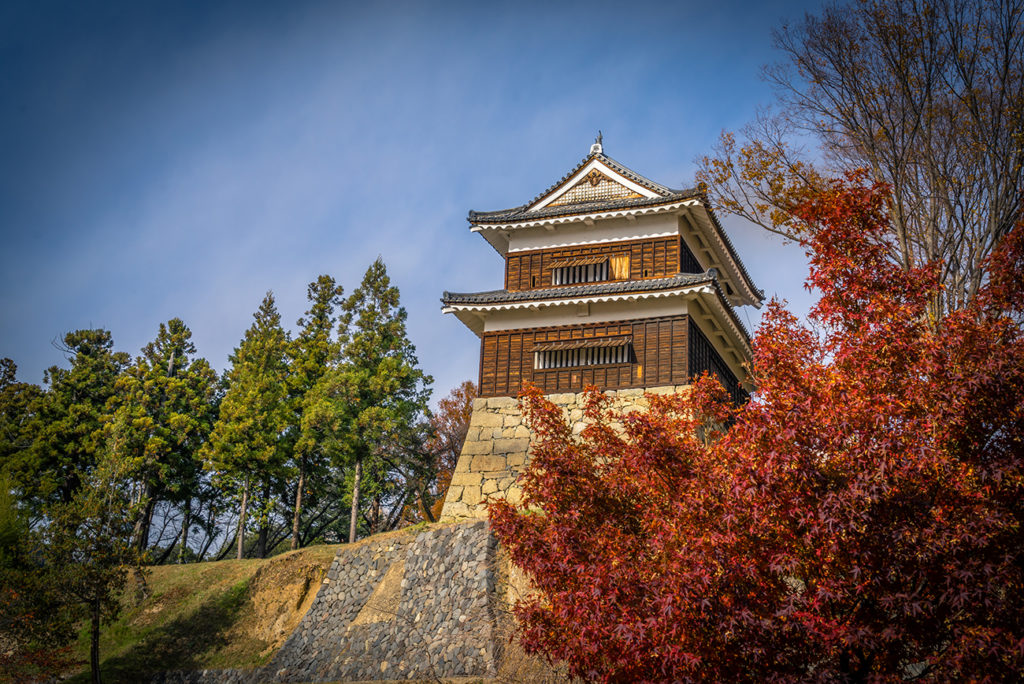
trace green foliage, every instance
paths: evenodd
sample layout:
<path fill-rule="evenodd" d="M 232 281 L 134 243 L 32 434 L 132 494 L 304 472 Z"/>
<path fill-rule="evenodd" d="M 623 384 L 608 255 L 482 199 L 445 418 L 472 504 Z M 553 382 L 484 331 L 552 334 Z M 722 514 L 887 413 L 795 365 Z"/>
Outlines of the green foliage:
<path fill-rule="evenodd" d="M 372 502 L 363 518 L 372 532 L 395 527 L 421 491 L 437 480 L 428 451 L 429 430 L 424 420 L 430 380 L 420 369 L 405 330 L 406 315 L 379 259 L 368 271 L 361 286 L 347 301 L 333 277 L 323 274 L 307 287 L 308 306 L 293 342 L 283 327 L 270 292 L 230 359 L 231 367 L 220 381 L 208 363 L 197 356 L 188 327 L 177 317 L 159 326 L 156 336 L 134 360 L 113 350 L 109 331 L 82 329 L 63 338 L 71 368 L 49 368 L 43 387 L 17 382 L 14 361 L 0 359 L 0 477 L 6 477 L 33 525 L 48 526 L 55 504 L 73 505 L 80 489 L 96 475 L 97 464 L 108 455 L 121 480 L 118 491 L 129 511 L 135 548 L 160 564 L 177 554 L 178 562 L 226 555 L 237 510 L 239 554 L 254 532 L 259 556 L 286 541 L 290 517 L 292 548 L 339 535 L 343 513 L 360 515 L 358 478 L 363 474 L 362 491 Z M 189 538 L 190 530 L 205 535 L 201 542 Z M 151 542 L 149 528 L 160 531 Z"/>
<path fill-rule="evenodd" d="M 227 387 L 209 444 L 209 462 L 216 470 L 237 481 L 252 475 L 258 480 L 275 471 L 283 460 L 280 450 L 280 435 L 287 423 L 287 336 L 282 327 L 272 293 L 268 292 L 254 316 L 254 323 L 246 332 L 242 341 L 229 358 L 232 364 L 225 377 Z"/>
<path fill-rule="evenodd" d="M 148 512 L 158 500 L 167 500 L 187 505 L 200 488 L 201 464 L 197 452 L 211 431 L 216 414 L 218 395 L 217 376 L 206 360 L 192 358 L 195 352 L 189 328 L 177 317 L 159 326 L 157 337 L 142 349 L 142 354 L 116 381 L 117 394 L 111 400 L 113 411 L 105 426 L 111 454 L 120 460 L 126 476 L 137 485 L 132 499 L 142 504 L 144 528 L 139 535 L 140 548 L 145 548 L 148 537 Z"/>
<path fill-rule="evenodd" d="M 27 466 L 29 460 L 26 453 L 34 442 L 33 426 L 38 424 L 35 418 L 35 412 L 39 410 L 43 394 L 41 388 L 36 385 L 16 382 L 17 365 L 10 359 L 4 357 L 0 362 L 0 474 L 5 474 L 12 479 L 15 472 Z"/>
<path fill-rule="evenodd" d="M 289 386 L 293 395 L 300 397 L 313 388 L 329 367 L 337 365 L 341 349 L 340 342 L 334 338 L 334 328 L 338 321 L 336 313 L 340 306 L 343 290 L 331 276 L 324 274 L 307 286 L 307 299 L 310 303 L 310 309 L 297 322 L 301 329 L 298 335 L 289 347 L 288 353 L 290 364 Z"/>
<path fill-rule="evenodd" d="M 115 620 L 121 609 L 120 597 L 131 569 L 142 572 L 140 566 L 141 557 L 131 541 L 132 522 L 136 519 L 136 507 L 125 503 L 126 468 L 117 459 L 105 456 L 83 480 L 71 501 L 52 504 L 46 511 L 48 523 L 41 531 L 42 541 L 40 556 L 46 568 L 58 580 L 50 584 L 49 589 L 65 608 L 78 610 L 88 621 L 91 638 L 90 663 L 94 682 L 99 681 L 99 634 L 101 625 Z"/>
<path fill-rule="evenodd" d="M 41 396 L 23 385 L 10 401 L 16 405 L 27 400 L 27 422 L 22 424 L 21 439 L 31 435 L 31 444 L 16 450 L 5 465 L 5 470 L 36 515 L 47 502 L 71 502 L 83 478 L 91 473 L 105 446 L 102 425 L 107 402 L 115 394 L 115 381 L 130 360 L 126 354 L 113 351 L 112 337 L 107 330 L 78 330 L 64 335 L 64 349 L 70 358 L 71 368 L 51 367 L 46 373 L 47 391 Z M 8 383 L 10 389 L 17 385 Z"/>
<path fill-rule="evenodd" d="M 297 323 L 302 329 L 289 347 L 290 371 L 288 378 L 289 397 L 292 414 L 289 435 L 295 444 L 292 459 L 292 467 L 295 477 L 292 550 L 300 546 L 300 527 L 303 499 L 306 494 L 323 495 L 327 479 L 328 456 L 322 445 L 318 443 L 315 433 L 302 430 L 302 418 L 307 398 L 324 374 L 338 364 L 341 350 L 340 342 L 333 337 L 337 319 L 336 312 L 340 306 L 343 290 L 330 275 L 321 275 L 317 280 L 309 284 L 306 295 L 311 307 Z"/>
<path fill-rule="evenodd" d="M 226 374 L 227 389 L 220 406 L 219 416 L 203 452 L 206 467 L 215 472 L 218 483 L 226 491 L 240 492 L 245 501 L 252 485 L 269 489 L 274 480 L 282 475 L 288 455 L 283 437 L 290 420 L 287 379 L 288 371 L 287 359 L 288 337 L 283 329 L 272 293 L 268 292 L 254 316 L 254 322 L 230 357 L 232 367 Z M 259 513 L 264 516 L 268 511 L 269 501 L 263 500 Z M 244 509 L 239 529 L 244 532 L 246 522 Z"/>
<path fill-rule="evenodd" d="M 47 672 L 61 669 L 69 663 L 70 657 L 67 646 L 74 635 L 74 613 L 61 603 L 52 586 L 61 579 L 53 569 L 42 564 L 38 556 L 38 538 L 31 530 L 27 519 L 19 509 L 6 481 L 0 481 L 0 641 L 4 646 L 0 651 L 0 681 L 14 681 L 32 678 Z"/>
<path fill-rule="evenodd" d="M 320 445 L 338 467 L 354 467 L 352 524 L 350 528 L 350 540 L 354 540 L 355 522 L 359 509 L 360 492 L 371 497 L 385 496 L 394 488 L 388 474 L 416 459 L 410 448 L 417 443 L 417 421 L 427 410 L 432 379 L 419 369 L 414 347 L 406 334 L 406 311 L 400 306 L 398 289 L 390 285 L 384 263 L 378 258 L 368 269 L 360 285 L 345 302 L 342 309 L 343 337 L 342 364 L 326 372 L 307 396 L 302 424 L 304 436 Z M 366 479 L 362 481 L 364 466 Z"/>

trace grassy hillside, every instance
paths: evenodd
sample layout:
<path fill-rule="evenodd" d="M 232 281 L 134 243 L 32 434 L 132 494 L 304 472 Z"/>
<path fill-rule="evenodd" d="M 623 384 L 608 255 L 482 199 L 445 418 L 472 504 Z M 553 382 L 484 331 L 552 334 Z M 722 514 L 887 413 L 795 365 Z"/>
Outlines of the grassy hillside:
<path fill-rule="evenodd" d="M 262 560 L 237 560 L 153 567 L 146 581 L 148 597 L 140 582 L 132 581 L 125 597 L 125 609 L 117 622 L 105 627 L 100 640 L 104 682 L 137 682 L 143 673 L 159 670 L 250 667 L 267 663 L 309 607 L 339 546 L 324 544 Z M 88 630 L 83 628 L 76 649 L 86 668 L 73 678 L 72 682 L 88 682 Z"/>
<path fill-rule="evenodd" d="M 104 627 L 101 638 L 103 681 L 108 684 L 144 682 L 146 674 L 154 671 L 258 667 L 269 661 L 307 612 L 339 547 L 353 550 L 366 543 L 393 536 L 415 534 L 429 527 L 422 524 L 362 540 L 353 546 L 333 545 L 315 546 L 266 559 L 232 560 L 151 568 L 145 587 L 133 580 L 125 593 L 123 613 L 115 623 Z M 510 567 L 505 553 L 500 551 L 497 566 L 499 609 L 497 641 L 501 646 L 497 678 L 451 678 L 443 681 L 465 683 L 557 682 L 568 681 L 560 671 L 554 671 L 539 659 L 526 656 L 517 643 L 508 643 L 515 627 L 506 605 L 530 590 L 524 577 Z M 69 680 L 78 684 L 88 682 L 88 629 L 83 627 L 75 651 L 84 666 Z"/>

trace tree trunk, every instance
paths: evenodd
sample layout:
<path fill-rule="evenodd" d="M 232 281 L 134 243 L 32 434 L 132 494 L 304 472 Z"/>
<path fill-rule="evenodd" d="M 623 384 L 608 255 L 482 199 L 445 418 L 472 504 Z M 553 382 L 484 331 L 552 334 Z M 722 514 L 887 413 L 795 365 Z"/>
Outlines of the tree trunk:
<path fill-rule="evenodd" d="M 188 536 L 190 523 L 191 511 L 191 498 L 186 503 L 184 508 L 180 543 L 177 561 L 179 564 L 183 562 L 184 555 L 187 551 Z"/>
<path fill-rule="evenodd" d="M 180 538 L 180 537 L 176 535 L 169 547 L 168 546 L 152 564 L 155 565 L 163 565 L 165 561 L 170 558 L 173 552 L 177 548 Z"/>
<path fill-rule="evenodd" d="M 350 526 L 349 543 L 354 543 L 357 538 L 358 508 L 359 508 L 359 493 L 362 467 L 361 466 L 362 458 L 356 460 L 354 477 L 352 499 L 350 521 Z"/>
<path fill-rule="evenodd" d="M 243 549 L 244 535 L 247 507 L 248 500 L 249 484 L 248 478 L 246 478 L 244 485 L 237 532 L 237 552 L 236 559 L 243 559 Z"/>
<path fill-rule="evenodd" d="M 258 531 L 255 552 L 255 556 L 259 558 L 266 558 L 267 532 L 266 524 L 261 522 Z"/>
<path fill-rule="evenodd" d="M 91 680 L 92 684 L 100 684 L 101 680 L 100 670 L 99 649 L 100 627 L 100 600 L 94 599 L 90 605 L 91 619 L 90 667 L 91 671 Z"/>
<path fill-rule="evenodd" d="M 268 514 L 270 491 L 269 485 L 265 485 L 263 489 L 263 512 L 260 517 L 260 522 L 257 540 L 256 555 L 260 558 L 266 558 L 267 552 L 268 529 L 269 525 Z"/>
<path fill-rule="evenodd" d="M 149 483 L 145 483 L 139 490 L 137 497 L 134 497 L 133 506 L 137 506 L 145 502 L 145 506 L 141 514 L 139 514 L 133 527 L 132 536 L 133 544 L 142 554 L 148 544 L 148 535 L 149 507 L 152 500 L 150 495 L 151 487 Z"/>
<path fill-rule="evenodd" d="M 432 510 L 435 501 L 428 488 L 423 488 L 420 493 L 419 499 L 419 503 L 426 518 L 429 523 L 435 523 L 436 520 Z"/>
<path fill-rule="evenodd" d="M 149 497 L 147 501 L 142 519 L 142 524 L 139 539 L 139 545 L 138 549 L 140 554 L 144 553 L 149 546 L 150 530 L 152 525 L 152 521 L 155 508 L 157 502 L 155 498 Z"/>
<path fill-rule="evenodd" d="M 300 521 L 305 473 L 305 460 L 304 456 L 300 456 L 299 463 L 299 474 L 295 497 L 295 503 L 292 530 L 291 550 L 295 550 L 299 548 Z"/>
<path fill-rule="evenodd" d="M 380 502 L 380 497 L 378 493 L 373 498 L 371 505 L 371 513 L 370 517 L 371 521 L 370 530 L 371 535 L 377 534 L 380 530 L 381 509 Z"/>

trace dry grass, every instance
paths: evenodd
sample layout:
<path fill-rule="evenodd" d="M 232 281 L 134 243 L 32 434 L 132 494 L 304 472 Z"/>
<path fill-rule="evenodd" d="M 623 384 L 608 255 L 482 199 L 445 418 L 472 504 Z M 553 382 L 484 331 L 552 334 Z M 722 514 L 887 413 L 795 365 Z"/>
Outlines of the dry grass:
<path fill-rule="evenodd" d="M 153 567 L 147 581 L 149 597 L 139 600 L 141 585 L 137 582 L 126 591 L 126 606 L 119 620 L 105 628 L 100 638 L 104 682 L 136 682 L 147 672 L 162 670 L 248 667 L 266 663 L 306 612 L 339 546 L 325 544 L 265 559 L 230 560 L 193 564 Z M 83 629 L 77 648 L 83 661 L 87 661 L 88 631 Z M 71 681 L 88 681 L 87 669 Z"/>
<path fill-rule="evenodd" d="M 101 652 L 104 683 L 137 682 L 153 671 L 256 667 L 267 663 L 306 614 L 338 549 L 355 550 L 365 544 L 450 525 L 436 524 L 393 531 L 358 541 L 355 545 L 327 545 L 311 547 L 265 559 L 230 560 L 193 564 L 153 567 L 147 581 L 148 597 L 137 582 L 128 588 L 121 617 L 101 633 Z M 497 638 L 498 676 L 443 679 L 449 684 L 532 682 L 566 682 L 567 677 L 538 658 L 526 655 L 514 640 L 515 622 L 510 612 L 511 605 L 529 589 L 527 581 L 511 567 L 506 554 L 500 550 L 495 565 L 499 601 Z M 395 563 L 385 574 L 360 617 L 369 621 L 389 618 L 398 608 L 403 563 Z M 85 667 L 71 678 L 71 682 L 88 682 L 88 631 L 83 629 L 76 650 Z"/>

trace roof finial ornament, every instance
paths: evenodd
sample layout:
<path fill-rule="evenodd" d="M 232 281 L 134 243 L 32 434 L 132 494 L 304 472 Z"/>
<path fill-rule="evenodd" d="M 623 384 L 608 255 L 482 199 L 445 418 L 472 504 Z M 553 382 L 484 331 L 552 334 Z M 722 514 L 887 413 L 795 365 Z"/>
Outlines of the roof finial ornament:
<path fill-rule="evenodd" d="M 590 155 L 599 154 L 603 154 L 603 136 L 601 131 L 599 130 L 598 134 L 595 140 L 590 149 Z"/>

